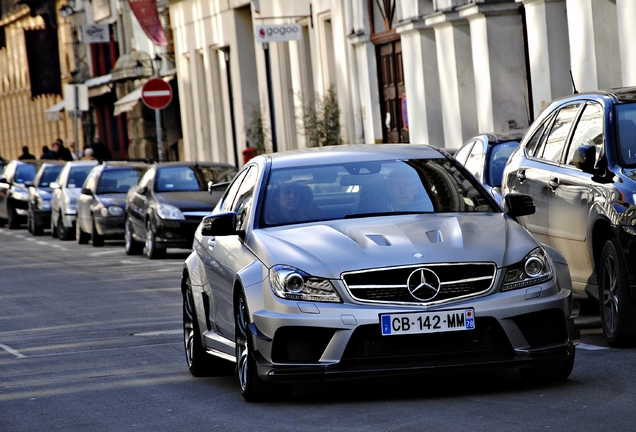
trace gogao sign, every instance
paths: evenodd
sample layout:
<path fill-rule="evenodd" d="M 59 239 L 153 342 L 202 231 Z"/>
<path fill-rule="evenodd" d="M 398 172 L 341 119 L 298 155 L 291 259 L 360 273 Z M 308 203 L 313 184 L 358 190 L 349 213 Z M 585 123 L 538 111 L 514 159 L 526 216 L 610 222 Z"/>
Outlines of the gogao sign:
<path fill-rule="evenodd" d="M 301 25 L 294 23 L 289 24 L 271 25 L 255 26 L 255 37 L 257 42 L 265 43 L 270 42 L 282 42 L 296 40 L 296 41 L 301 40 Z"/>

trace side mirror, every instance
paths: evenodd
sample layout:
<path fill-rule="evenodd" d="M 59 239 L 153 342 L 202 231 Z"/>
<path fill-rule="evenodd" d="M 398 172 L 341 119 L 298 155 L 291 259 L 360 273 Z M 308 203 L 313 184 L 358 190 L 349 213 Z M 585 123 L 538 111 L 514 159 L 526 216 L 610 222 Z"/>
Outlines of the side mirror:
<path fill-rule="evenodd" d="M 33 181 L 25 181 L 24 184 L 27 188 L 33 187 L 34 185 Z"/>
<path fill-rule="evenodd" d="M 521 216 L 530 215 L 535 213 L 536 209 L 533 198 L 529 195 L 521 194 L 506 194 L 503 198 L 503 205 L 504 209 L 508 215 L 514 218 Z"/>
<path fill-rule="evenodd" d="M 236 213 L 232 212 L 226 212 L 207 216 L 202 219 L 201 234 L 205 236 L 225 236 L 238 234 L 236 227 Z"/>
<path fill-rule="evenodd" d="M 147 195 L 148 191 L 148 187 L 147 186 L 143 186 L 136 189 L 136 192 L 142 195 Z"/>
<path fill-rule="evenodd" d="M 88 188 L 82 188 L 81 193 L 82 194 L 86 195 L 90 195 L 93 196 L 93 192 Z"/>
<path fill-rule="evenodd" d="M 52 189 L 60 189 L 60 184 L 58 182 L 54 181 L 49 184 L 49 187 Z"/>
<path fill-rule="evenodd" d="M 591 174 L 594 173 L 594 169 L 596 162 L 596 149 L 594 146 L 586 145 L 582 145 L 577 148 L 573 156 L 572 163 L 574 166 L 580 169 L 584 172 Z"/>

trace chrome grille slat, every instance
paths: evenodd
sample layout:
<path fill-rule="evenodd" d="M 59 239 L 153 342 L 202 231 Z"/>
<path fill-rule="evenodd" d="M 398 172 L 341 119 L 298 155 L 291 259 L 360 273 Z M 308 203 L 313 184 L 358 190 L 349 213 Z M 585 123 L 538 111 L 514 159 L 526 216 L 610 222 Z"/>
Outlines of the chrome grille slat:
<path fill-rule="evenodd" d="M 349 293 L 354 299 L 362 302 L 392 304 L 436 304 L 476 296 L 486 292 L 492 288 L 496 272 L 496 266 L 492 263 L 449 263 L 435 264 L 373 269 L 361 271 L 342 273 L 342 279 Z M 440 280 L 439 293 L 433 298 L 425 302 L 412 296 L 408 289 L 407 280 L 411 273 L 422 268 L 426 268 L 436 273 Z M 405 281 L 402 283 L 394 283 L 395 280 Z M 380 283 L 384 281 L 388 283 Z"/>

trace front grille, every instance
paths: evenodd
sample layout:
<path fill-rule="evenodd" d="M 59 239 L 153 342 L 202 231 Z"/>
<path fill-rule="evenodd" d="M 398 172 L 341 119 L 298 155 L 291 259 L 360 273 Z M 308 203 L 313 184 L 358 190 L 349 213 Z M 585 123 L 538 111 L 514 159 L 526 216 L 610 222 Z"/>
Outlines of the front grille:
<path fill-rule="evenodd" d="M 341 362 L 343 368 L 393 367 L 403 367 L 407 366 L 420 367 L 459 364 L 468 362 L 473 363 L 508 360 L 514 358 L 514 352 L 505 333 L 496 319 L 489 317 L 476 318 L 475 330 L 458 331 L 438 333 L 386 336 L 381 335 L 380 325 L 368 325 L 357 328 L 348 343 Z"/>
<path fill-rule="evenodd" d="M 488 291 L 493 284 L 496 268 L 493 263 L 450 263 L 446 264 L 434 264 L 391 268 L 375 269 L 346 273 L 341 276 L 350 294 L 354 299 L 365 302 L 384 303 L 436 303 L 459 298 L 474 296 Z M 440 283 L 439 292 L 428 300 L 424 301 L 413 296 L 406 285 L 410 275 L 417 270 L 423 268 L 430 270 L 438 276 Z"/>

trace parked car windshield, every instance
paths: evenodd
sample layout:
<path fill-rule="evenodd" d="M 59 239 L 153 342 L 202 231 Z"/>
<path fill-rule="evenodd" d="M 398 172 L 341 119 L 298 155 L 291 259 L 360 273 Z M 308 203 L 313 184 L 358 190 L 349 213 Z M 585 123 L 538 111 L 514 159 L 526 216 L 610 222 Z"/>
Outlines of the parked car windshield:
<path fill-rule="evenodd" d="M 325 165 L 273 170 L 269 176 L 263 208 L 262 226 L 273 226 L 305 222 L 393 214 L 459 212 L 494 212 L 490 199 L 486 197 L 474 179 L 465 177 L 455 164 L 446 159 L 424 160 L 393 160 Z"/>
<path fill-rule="evenodd" d="M 158 192 L 185 191 L 207 191 L 208 183 L 210 180 L 214 183 L 222 183 L 231 181 L 235 174 L 235 170 L 229 169 L 226 167 L 202 166 L 177 166 L 173 167 L 165 167 L 158 169 L 156 180 L 155 189 Z"/>
<path fill-rule="evenodd" d="M 488 184 L 497 187 L 501 187 L 503 172 L 506 164 L 510 156 L 518 147 L 520 143 L 517 141 L 508 141 L 496 145 L 492 148 L 490 158 L 490 164 L 488 172 Z"/>
<path fill-rule="evenodd" d="M 131 168 L 124 169 L 105 170 L 100 177 L 97 189 L 97 194 L 112 193 L 125 193 L 133 186 L 137 184 L 139 176 L 138 170 Z"/>
<path fill-rule="evenodd" d="M 54 165 L 45 167 L 41 175 L 39 180 L 38 187 L 48 187 L 51 182 L 55 181 L 63 167 L 63 165 Z"/>
<path fill-rule="evenodd" d="M 617 138 L 616 143 L 620 161 L 622 166 L 629 167 L 636 166 L 636 148 L 632 145 L 636 139 L 636 103 L 629 103 L 627 104 L 616 104 L 617 134 Z"/>
<path fill-rule="evenodd" d="M 88 175 L 93 168 L 92 164 L 85 166 L 80 166 L 72 167 L 70 171 L 68 180 L 67 184 L 69 188 L 77 187 L 81 187 L 86 179 Z"/>
<path fill-rule="evenodd" d="M 22 164 L 17 166 L 15 180 L 16 178 L 16 182 L 21 184 L 27 181 L 32 181 L 36 174 L 36 169 L 35 165 L 29 164 Z"/>

